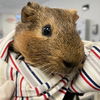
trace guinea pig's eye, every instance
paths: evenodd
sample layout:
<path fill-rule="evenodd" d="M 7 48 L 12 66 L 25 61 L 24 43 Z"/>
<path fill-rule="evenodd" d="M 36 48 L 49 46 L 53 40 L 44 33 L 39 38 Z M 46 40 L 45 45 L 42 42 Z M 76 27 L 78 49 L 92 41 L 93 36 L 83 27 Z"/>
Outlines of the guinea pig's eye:
<path fill-rule="evenodd" d="M 42 29 L 42 35 L 47 36 L 51 36 L 52 32 L 51 27 L 51 25 L 47 24 L 49 25 L 44 26 Z"/>

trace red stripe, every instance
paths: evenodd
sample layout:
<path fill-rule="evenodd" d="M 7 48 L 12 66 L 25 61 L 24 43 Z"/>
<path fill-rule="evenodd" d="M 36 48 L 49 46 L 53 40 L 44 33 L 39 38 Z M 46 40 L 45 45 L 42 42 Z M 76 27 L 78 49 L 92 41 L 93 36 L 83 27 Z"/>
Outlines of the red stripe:
<path fill-rule="evenodd" d="M 43 94 L 45 100 L 49 100 L 48 99 L 46 95 L 47 94 Z"/>
<path fill-rule="evenodd" d="M 33 86 L 29 85 L 30 88 L 33 88 L 31 87 Z"/>
<path fill-rule="evenodd" d="M 35 90 L 37 94 L 37 96 L 40 94 L 38 88 L 35 87 Z"/>
<path fill-rule="evenodd" d="M 71 88 L 75 91 L 73 92 L 78 93 L 76 89 L 74 88 L 72 84 L 73 84 L 73 80 L 71 83 Z"/>
<path fill-rule="evenodd" d="M 83 78 L 86 83 L 94 89 L 100 91 L 100 89 L 95 88 L 83 75 L 84 74 L 80 73 L 81 77 Z"/>
<path fill-rule="evenodd" d="M 64 94 L 66 94 L 66 92 L 62 90 L 60 90 L 58 91 Z"/>
<path fill-rule="evenodd" d="M 64 87 L 65 86 L 68 84 L 63 80 L 60 81 L 64 83 Z"/>
<path fill-rule="evenodd" d="M 11 80 L 15 80 L 13 78 L 13 73 L 12 75 L 13 71 L 13 68 L 11 66 L 10 74 Z"/>
<path fill-rule="evenodd" d="M 29 100 L 27 96 L 26 99 L 27 100 Z"/>
<path fill-rule="evenodd" d="M 15 97 L 15 100 L 17 100 L 17 97 Z"/>
<path fill-rule="evenodd" d="M 63 78 L 65 77 L 60 74 L 57 74 L 62 78 Z"/>
<path fill-rule="evenodd" d="M 100 57 L 95 51 L 91 49 L 91 50 L 100 60 Z"/>
<path fill-rule="evenodd" d="M 4 54 L 6 51 L 9 45 L 9 43 L 5 48 L 1 56 L 1 59 L 4 55 Z"/>
<path fill-rule="evenodd" d="M 23 76 L 20 81 L 20 93 L 22 97 L 22 82 L 24 78 Z"/>
<path fill-rule="evenodd" d="M 11 55 L 9 55 L 10 58 L 13 64 L 17 70 L 19 73 L 20 71 L 13 60 Z"/>
<path fill-rule="evenodd" d="M 10 41 L 5 48 L 1 56 L 1 59 L 4 55 L 4 54 L 9 46 L 11 42 L 12 42 L 14 41 Z"/>

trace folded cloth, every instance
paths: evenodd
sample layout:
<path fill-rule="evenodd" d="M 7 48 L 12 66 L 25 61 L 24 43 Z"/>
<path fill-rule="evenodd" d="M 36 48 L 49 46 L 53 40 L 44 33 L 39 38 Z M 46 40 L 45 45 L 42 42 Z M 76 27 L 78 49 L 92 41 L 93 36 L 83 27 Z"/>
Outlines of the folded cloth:
<path fill-rule="evenodd" d="M 84 41 L 85 52 L 86 56 L 86 60 L 83 68 L 78 77 L 72 81 L 70 85 L 69 90 L 70 91 L 77 93 L 82 93 L 91 92 L 100 91 L 100 42 L 94 42 Z"/>
<path fill-rule="evenodd" d="M 45 100 L 49 100 L 47 99 L 54 100 L 62 100 L 65 94 L 66 94 L 67 89 L 67 84 L 68 80 L 60 75 L 56 75 L 53 77 L 52 78 L 45 74 L 40 70 L 39 69 L 32 66 L 28 64 L 24 61 L 19 59 L 19 58 L 16 59 L 17 54 L 9 49 L 10 47 L 10 45 L 13 41 L 13 37 L 15 33 L 16 32 L 13 32 L 9 34 L 4 38 L 0 41 L 0 85 L 5 84 L 3 83 L 7 80 L 13 80 L 16 86 L 16 88 L 14 94 L 12 98 L 13 98 L 12 100 Z"/>

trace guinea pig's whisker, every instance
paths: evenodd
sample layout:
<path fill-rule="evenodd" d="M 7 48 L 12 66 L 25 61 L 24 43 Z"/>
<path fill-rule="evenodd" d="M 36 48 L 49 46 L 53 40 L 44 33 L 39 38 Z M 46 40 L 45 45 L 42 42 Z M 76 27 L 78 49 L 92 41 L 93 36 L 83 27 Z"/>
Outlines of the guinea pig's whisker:
<path fill-rule="evenodd" d="M 49 65 L 47 68 L 43 69 L 43 72 L 48 72 L 51 68 Z"/>
<path fill-rule="evenodd" d="M 44 68 L 49 65 L 51 64 L 49 63 L 45 64 L 41 66 L 39 66 L 37 67 L 41 69 Z"/>
<path fill-rule="evenodd" d="M 52 70 L 51 69 L 50 65 L 49 67 L 42 71 L 44 71 L 44 72 Z"/>
<path fill-rule="evenodd" d="M 52 76 L 52 73 L 53 75 L 56 70 L 54 70 L 52 71 L 48 74 L 49 77 Z"/>

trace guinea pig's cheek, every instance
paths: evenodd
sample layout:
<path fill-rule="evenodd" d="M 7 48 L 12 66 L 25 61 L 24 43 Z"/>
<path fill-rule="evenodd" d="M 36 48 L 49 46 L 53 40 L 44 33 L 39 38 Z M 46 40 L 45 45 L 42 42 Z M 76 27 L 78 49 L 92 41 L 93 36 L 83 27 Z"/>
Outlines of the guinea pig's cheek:
<path fill-rule="evenodd" d="M 40 35 L 36 35 L 31 38 L 36 39 L 38 40 L 36 41 L 40 40 L 38 41 L 44 41 L 48 39 L 47 37 Z"/>
<path fill-rule="evenodd" d="M 82 69 L 84 64 L 80 64 L 78 67 L 78 70 L 81 70 Z"/>

